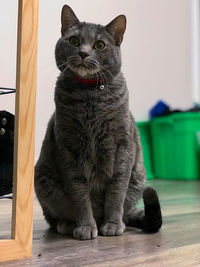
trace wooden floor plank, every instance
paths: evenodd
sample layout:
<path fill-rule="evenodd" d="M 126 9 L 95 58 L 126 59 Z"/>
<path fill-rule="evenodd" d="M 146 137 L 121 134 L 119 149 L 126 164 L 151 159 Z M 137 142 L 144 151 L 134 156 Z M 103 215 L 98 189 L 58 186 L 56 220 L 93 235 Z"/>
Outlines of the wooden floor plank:
<path fill-rule="evenodd" d="M 162 207 L 163 217 L 164 224 L 160 232 L 155 234 L 146 234 L 139 230 L 134 228 L 127 228 L 126 232 L 121 236 L 117 237 L 99 237 L 95 240 L 85 241 L 77 241 L 68 236 L 62 236 L 49 230 L 47 223 L 44 221 L 41 209 L 37 200 L 35 200 L 34 212 L 33 255 L 32 259 L 27 259 L 8 262 L 0 265 L 8 267 L 15 266 L 72 266 L 138 266 L 200 266 L 200 203 L 200 182 L 184 182 L 162 181 L 158 181 L 151 182 L 158 191 Z M 8 227 L 10 221 L 6 207 L 10 205 L 10 200 L 0 200 L 0 219 L 0 226 L 5 232 Z M 0 230 L 0 239 L 2 234 Z"/>
<path fill-rule="evenodd" d="M 131 257 L 124 259 L 115 260 L 107 262 L 99 263 L 95 264 L 83 265 L 85 267 L 113 267 L 113 266 L 117 267 L 126 266 L 126 267 L 141 266 L 145 267 L 146 266 L 154 266 L 152 267 L 161 266 L 174 266 L 178 267 L 199 266 L 200 264 L 200 244 L 196 244 L 194 245 L 188 246 L 170 249 L 161 252 L 153 253 L 149 255 L 143 255 L 139 257 L 135 258 L 136 257 Z"/>

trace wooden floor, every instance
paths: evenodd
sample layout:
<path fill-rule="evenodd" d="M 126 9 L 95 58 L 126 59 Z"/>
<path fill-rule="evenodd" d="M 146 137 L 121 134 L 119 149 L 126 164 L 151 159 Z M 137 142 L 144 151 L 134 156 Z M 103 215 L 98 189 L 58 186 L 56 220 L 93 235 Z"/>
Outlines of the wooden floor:
<path fill-rule="evenodd" d="M 150 183 L 158 190 L 161 203 L 164 223 L 160 232 L 155 234 L 145 234 L 139 230 L 132 228 L 128 228 L 122 236 L 116 237 L 99 237 L 95 240 L 87 241 L 77 241 L 70 237 L 57 234 L 49 230 L 47 225 L 43 218 L 42 213 L 37 200 L 35 200 L 34 214 L 33 253 L 33 257 L 29 259 L 19 260 L 3 263 L 0 266 L 10 267 L 11 266 L 43 266 L 41 267 L 50 266 L 100 266 L 104 267 L 131 266 L 168 266 L 173 267 L 182 266 L 200 266 L 200 182 L 186 182 L 164 181 L 156 180 Z M 0 199 L 0 238 L 8 238 L 10 231 L 9 227 L 11 208 L 11 200 L 7 199 Z"/>

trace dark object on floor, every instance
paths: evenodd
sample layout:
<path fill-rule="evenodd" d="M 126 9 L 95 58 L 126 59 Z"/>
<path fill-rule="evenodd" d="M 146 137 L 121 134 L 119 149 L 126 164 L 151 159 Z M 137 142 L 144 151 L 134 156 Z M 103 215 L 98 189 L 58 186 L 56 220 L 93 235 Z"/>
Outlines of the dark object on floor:
<path fill-rule="evenodd" d="M 194 107 L 183 112 L 200 112 L 200 107 L 196 107 L 198 106 Z"/>
<path fill-rule="evenodd" d="M 4 111 L 0 111 L 0 196 L 11 193 L 12 191 L 13 170 L 13 160 L 14 140 L 14 115 L 8 112 L 3 110 Z"/>

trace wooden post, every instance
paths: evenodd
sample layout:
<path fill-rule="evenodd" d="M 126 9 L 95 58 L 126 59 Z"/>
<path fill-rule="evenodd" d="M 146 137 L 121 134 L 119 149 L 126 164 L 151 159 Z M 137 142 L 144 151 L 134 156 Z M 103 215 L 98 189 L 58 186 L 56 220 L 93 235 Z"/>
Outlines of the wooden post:
<path fill-rule="evenodd" d="M 35 128 L 35 111 L 36 89 L 37 59 L 38 31 L 38 0 L 19 0 L 18 15 L 18 27 L 17 50 L 17 62 L 16 85 L 15 127 L 14 156 L 13 192 L 12 228 L 11 236 L 11 240 L 0 240 L 0 261 L 4 261 L 14 259 L 28 257 L 32 256 L 32 238 L 33 216 L 33 199 L 34 165 Z"/>

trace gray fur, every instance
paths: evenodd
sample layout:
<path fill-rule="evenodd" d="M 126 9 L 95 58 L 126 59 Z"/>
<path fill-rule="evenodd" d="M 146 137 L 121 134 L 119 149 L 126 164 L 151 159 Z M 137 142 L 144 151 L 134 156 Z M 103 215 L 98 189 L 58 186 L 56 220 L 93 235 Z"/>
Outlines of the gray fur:
<path fill-rule="evenodd" d="M 55 52 L 56 62 L 61 72 L 58 78 L 55 90 L 55 99 L 56 109 L 49 122 L 45 138 L 41 149 L 41 153 L 35 168 L 35 189 L 46 219 L 52 227 L 62 233 L 68 234 L 73 232 L 74 238 L 82 240 L 96 238 L 99 231 L 103 235 L 119 235 L 123 233 L 130 216 L 136 212 L 136 204 L 143 191 L 146 178 L 141 146 L 137 126 L 129 110 L 128 92 L 125 80 L 120 70 L 121 64 L 120 47 L 115 42 L 113 35 L 104 26 L 78 22 L 78 24 L 69 27 L 57 43 Z M 74 70 L 79 68 L 81 60 L 78 52 L 87 47 L 89 55 L 84 61 L 86 61 L 84 71 L 91 70 L 86 74 L 87 78 L 99 78 L 104 85 L 104 90 L 99 90 L 99 84 L 88 87 L 79 83 L 75 78 L 79 74 Z M 77 48 L 71 47 L 68 43 L 69 36 L 78 35 L 81 39 L 81 46 Z M 102 51 L 94 51 L 93 44 L 99 38 L 105 42 L 107 47 Z M 69 61 L 71 55 L 73 60 Z M 90 74 L 92 69 L 94 73 Z"/>

